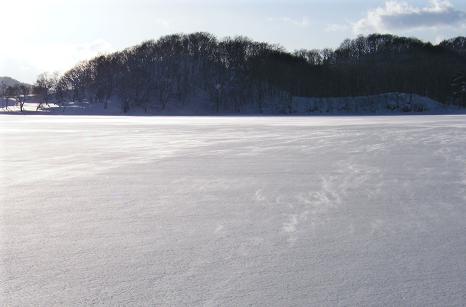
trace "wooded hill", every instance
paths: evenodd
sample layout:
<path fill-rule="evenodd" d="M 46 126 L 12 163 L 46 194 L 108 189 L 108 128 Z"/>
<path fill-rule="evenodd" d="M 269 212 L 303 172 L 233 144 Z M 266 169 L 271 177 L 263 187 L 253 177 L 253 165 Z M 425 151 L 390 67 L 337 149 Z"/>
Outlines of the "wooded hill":
<path fill-rule="evenodd" d="M 243 112 L 249 110 L 260 113 L 273 109 L 286 113 L 292 96 L 315 97 L 363 96 L 392 92 L 411 93 L 426 96 L 446 104 L 466 105 L 466 37 L 460 37 L 442 42 L 436 46 L 417 39 L 377 34 L 345 40 L 337 49 L 287 51 L 278 45 L 253 41 L 244 37 L 218 39 L 209 33 L 194 33 L 169 35 L 117 52 L 82 62 L 60 76 L 41 75 L 36 85 L 36 92 L 44 96 L 44 100 L 53 100 L 59 103 L 66 101 L 87 101 L 106 105 L 110 102 L 119 104 L 124 112 L 136 106 L 151 112 L 180 108 L 188 105 L 192 108 L 203 107 L 206 112 Z"/>

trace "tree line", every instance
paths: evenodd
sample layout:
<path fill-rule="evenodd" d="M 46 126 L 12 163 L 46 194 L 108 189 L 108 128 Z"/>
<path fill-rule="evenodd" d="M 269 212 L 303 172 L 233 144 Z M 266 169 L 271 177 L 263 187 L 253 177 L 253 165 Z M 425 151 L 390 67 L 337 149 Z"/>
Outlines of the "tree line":
<path fill-rule="evenodd" d="M 34 87 L 34 92 L 42 97 L 43 103 L 63 104 L 68 101 L 86 101 L 90 103 L 101 104 L 106 108 L 110 102 L 117 103 L 124 113 L 136 107 L 149 112 L 163 112 L 188 106 L 208 112 L 264 112 L 285 113 L 290 112 L 291 96 L 316 97 L 364 96 L 392 92 L 411 93 L 429 97 L 446 104 L 454 104 L 466 107 L 466 38 L 460 37 L 435 45 L 415 39 L 390 35 L 375 34 L 345 40 L 337 49 L 287 51 L 279 45 L 253 41 L 245 37 L 228 37 L 220 40 L 208 33 L 168 35 L 124 50 L 83 61 L 61 75 L 41 74 Z"/>

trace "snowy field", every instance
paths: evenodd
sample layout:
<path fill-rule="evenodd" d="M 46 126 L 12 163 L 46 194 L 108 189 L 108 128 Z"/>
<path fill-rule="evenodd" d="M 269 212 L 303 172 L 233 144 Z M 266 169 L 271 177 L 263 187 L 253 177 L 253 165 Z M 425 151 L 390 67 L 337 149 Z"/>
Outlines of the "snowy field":
<path fill-rule="evenodd" d="M 0 306 L 19 306 L 129 305 L 138 306 L 179 305 L 237 306 L 248 305 L 276 306 L 301 305 L 335 306 L 376 305 L 414 306 L 466 306 L 466 116 L 320 117 L 191 117 L 145 117 L 39 116 L 0 115 Z"/>

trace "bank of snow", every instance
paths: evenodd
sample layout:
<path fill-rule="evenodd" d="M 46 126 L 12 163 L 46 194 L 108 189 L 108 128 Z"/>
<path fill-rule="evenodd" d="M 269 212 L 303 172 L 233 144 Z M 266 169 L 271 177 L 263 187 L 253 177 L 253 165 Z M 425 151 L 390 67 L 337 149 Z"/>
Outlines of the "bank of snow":
<path fill-rule="evenodd" d="M 429 98 L 413 94 L 397 93 L 388 93 L 379 95 L 352 97 L 293 97 L 287 100 L 278 100 L 264 104 L 264 109 L 260 108 L 258 103 L 245 101 L 237 112 L 216 112 L 212 102 L 206 99 L 198 98 L 182 102 L 176 101 L 167 104 L 166 110 L 136 107 L 131 108 L 127 115 L 233 115 L 237 114 L 292 115 L 318 115 L 323 114 L 331 115 L 360 114 L 364 115 L 407 114 L 449 114 L 466 113 L 466 109 L 455 106 L 447 106 Z M 116 101 L 110 101 L 105 109 L 103 103 L 75 102 L 67 102 L 59 105 L 52 103 L 48 105 L 43 105 L 41 109 L 37 111 L 38 97 L 31 97 L 24 107 L 24 113 L 29 114 L 101 115 L 114 115 L 123 114 L 120 103 Z M 14 99 L 10 99 L 8 109 L 0 107 L 0 113 L 19 113 L 19 107 L 15 103 Z"/>
<path fill-rule="evenodd" d="M 415 94 L 397 93 L 388 93 L 384 94 L 368 96 L 319 98 L 321 97 L 293 97 L 291 109 L 292 113 L 305 114 L 379 114 L 408 113 L 449 113 L 464 112 L 464 109 L 452 106 L 446 106 L 438 102 L 427 97 L 421 96 Z"/>

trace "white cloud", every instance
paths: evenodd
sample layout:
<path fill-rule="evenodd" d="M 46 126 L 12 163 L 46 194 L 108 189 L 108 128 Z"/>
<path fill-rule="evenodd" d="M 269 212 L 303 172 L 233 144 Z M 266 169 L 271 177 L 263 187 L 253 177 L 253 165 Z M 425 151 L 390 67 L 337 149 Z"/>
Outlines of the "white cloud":
<path fill-rule="evenodd" d="M 266 19 L 270 22 L 277 22 L 291 25 L 301 27 L 308 27 L 309 25 L 309 21 L 307 17 L 303 17 L 299 19 L 296 19 L 288 17 L 270 17 Z"/>
<path fill-rule="evenodd" d="M 375 32 L 386 32 L 407 30 L 446 27 L 466 26 L 466 12 L 455 9 L 451 3 L 447 0 L 430 0 L 427 6 L 421 7 L 415 7 L 405 2 L 395 1 L 387 1 L 384 7 L 380 7 L 369 11 L 366 16 L 353 24 L 353 32 L 357 34 L 363 34 Z"/>

